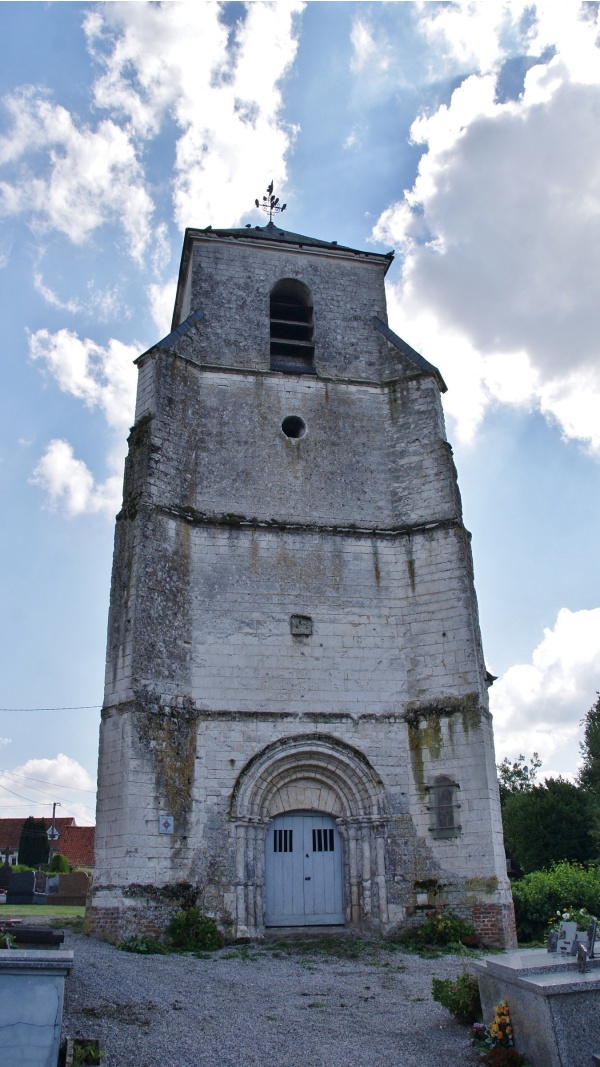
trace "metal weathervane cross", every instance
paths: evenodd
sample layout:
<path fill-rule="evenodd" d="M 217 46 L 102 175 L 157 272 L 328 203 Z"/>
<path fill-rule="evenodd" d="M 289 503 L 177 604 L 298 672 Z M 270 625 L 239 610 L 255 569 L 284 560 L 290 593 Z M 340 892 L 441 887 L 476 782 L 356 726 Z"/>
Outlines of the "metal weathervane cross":
<path fill-rule="evenodd" d="M 255 199 L 255 206 L 269 213 L 269 222 L 272 222 L 273 215 L 286 210 L 287 204 L 280 205 L 279 201 L 279 197 L 275 196 L 273 192 L 274 184 L 272 179 L 266 191 L 267 195 L 263 195 L 262 199 L 262 203 L 257 199 Z"/>

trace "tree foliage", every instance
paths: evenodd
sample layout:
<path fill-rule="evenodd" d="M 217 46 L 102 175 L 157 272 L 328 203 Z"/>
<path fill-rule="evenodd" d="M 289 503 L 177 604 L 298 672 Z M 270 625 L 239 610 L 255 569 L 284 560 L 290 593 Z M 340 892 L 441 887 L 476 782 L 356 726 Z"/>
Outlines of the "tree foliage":
<path fill-rule="evenodd" d="M 584 862 L 594 858 L 597 851 L 593 832 L 595 821 L 596 804 L 589 793 L 563 778 L 548 778 L 544 784 L 533 786 L 527 790 L 517 790 L 506 798 L 503 809 L 503 819 L 505 843 L 508 854 L 525 873 L 546 868 L 562 860 Z"/>
<path fill-rule="evenodd" d="M 512 762 L 506 757 L 497 765 L 500 796 L 502 807 L 511 795 L 528 792 L 536 785 L 537 773 L 542 764 L 537 752 L 534 752 L 530 761 L 526 764 L 524 755 L 520 754 L 516 761 Z"/>
<path fill-rule="evenodd" d="M 548 871 L 533 871 L 512 884 L 512 891 L 519 942 L 541 937 L 547 934 L 549 921 L 566 908 L 577 912 L 581 909 L 594 916 L 600 916 L 600 866 L 591 863 L 587 868 L 579 864 L 562 862 L 555 865 Z"/>
<path fill-rule="evenodd" d="M 48 862 L 49 844 L 44 819 L 36 820 L 31 816 L 24 821 L 20 837 L 18 855 L 19 864 L 35 867 Z"/>
<path fill-rule="evenodd" d="M 584 741 L 580 743 L 580 747 L 582 755 L 582 765 L 579 771 L 578 780 L 581 788 L 594 792 L 600 802 L 600 693 L 597 693 L 597 699 L 586 715 L 581 724 L 584 728 Z"/>

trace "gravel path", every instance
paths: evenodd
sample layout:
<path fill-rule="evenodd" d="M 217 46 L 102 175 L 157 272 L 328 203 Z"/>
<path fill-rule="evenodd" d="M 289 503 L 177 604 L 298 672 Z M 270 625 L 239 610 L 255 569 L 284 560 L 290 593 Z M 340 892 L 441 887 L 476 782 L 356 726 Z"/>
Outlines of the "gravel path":
<path fill-rule="evenodd" d="M 144 956 L 125 953 L 81 934 L 66 931 L 64 948 L 74 949 L 75 965 L 65 987 L 64 1036 L 97 1038 L 105 1052 L 103 1067 L 441 1067 L 469 1067 L 477 1062 L 465 1029 L 431 998 L 431 976 L 456 976 L 464 964 L 460 958 L 448 956 L 430 960 L 368 944 L 356 960 L 296 947 L 291 955 L 284 949 L 251 946 L 227 948 L 202 959 L 189 956 Z"/>

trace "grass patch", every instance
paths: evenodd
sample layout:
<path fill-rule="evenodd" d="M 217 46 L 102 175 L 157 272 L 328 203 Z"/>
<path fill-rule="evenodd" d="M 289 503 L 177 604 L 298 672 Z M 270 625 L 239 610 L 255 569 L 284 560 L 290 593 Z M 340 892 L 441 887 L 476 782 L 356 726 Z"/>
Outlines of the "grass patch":
<path fill-rule="evenodd" d="M 34 904 L 32 905 L 12 905 L 0 904 L 0 923 L 3 919 L 18 918 L 45 917 L 52 919 L 57 917 L 72 918 L 79 918 L 83 919 L 85 915 L 85 906 L 67 906 Z"/>
<path fill-rule="evenodd" d="M 265 942 L 262 947 L 276 957 L 293 956 L 304 958 L 322 956 L 344 960 L 368 959 L 378 955 L 381 950 L 388 951 L 402 951 L 405 947 L 400 944 L 354 937 L 317 937 L 313 938 L 284 939 Z"/>

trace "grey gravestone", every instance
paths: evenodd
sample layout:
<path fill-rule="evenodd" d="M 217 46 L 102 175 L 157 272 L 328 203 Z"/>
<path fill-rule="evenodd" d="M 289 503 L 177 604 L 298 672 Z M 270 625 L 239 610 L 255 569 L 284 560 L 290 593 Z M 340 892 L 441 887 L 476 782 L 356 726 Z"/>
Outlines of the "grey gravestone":
<path fill-rule="evenodd" d="M 46 903 L 46 897 L 44 893 L 39 893 L 35 891 L 36 878 L 36 873 L 32 871 L 26 871 L 24 872 L 12 873 L 6 900 L 6 905 L 17 904 L 23 904 Z"/>
<path fill-rule="evenodd" d="M 88 875 L 84 871 L 79 871 L 68 874 L 60 875 L 58 891 L 55 897 L 53 894 L 53 903 L 68 905 L 85 905 L 87 895 L 90 885 L 90 880 Z"/>
<path fill-rule="evenodd" d="M 10 866 L 7 864 L 3 864 L 0 868 L 0 889 L 4 890 L 7 889 L 10 883 L 10 879 L 12 874 Z"/>
<path fill-rule="evenodd" d="M 586 946 L 582 943 L 578 943 L 577 954 L 577 962 L 578 970 L 582 973 L 586 971 L 586 967 L 588 958 L 588 952 Z"/>
<path fill-rule="evenodd" d="M 557 952 L 558 944 L 558 931 L 552 929 L 549 934 L 547 946 L 547 952 L 552 953 Z"/>
<path fill-rule="evenodd" d="M 587 931 L 587 946 L 589 957 L 594 959 L 594 950 L 597 928 L 597 919 L 592 917 L 592 920 L 588 926 Z"/>
<path fill-rule="evenodd" d="M 60 876 L 57 874 L 53 875 L 49 875 L 47 879 L 46 886 L 46 891 L 48 895 L 57 894 L 59 890 L 59 882 Z"/>
<path fill-rule="evenodd" d="M 34 892 L 44 894 L 46 891 L 46 885 L 47 877 L 45 872 L 39 870 L 34 872 L 35 881 L 34 882 Z"/>
<path fill-rule="evenodd" d="M 561 954 L 566 955 L 571 954 L 573 940 L 576 940 L 577 926 L 576 922 L 566 921 L 561 921 L 558 936 L 558 949 Z"/>

